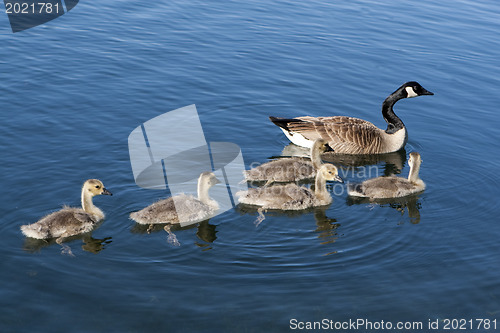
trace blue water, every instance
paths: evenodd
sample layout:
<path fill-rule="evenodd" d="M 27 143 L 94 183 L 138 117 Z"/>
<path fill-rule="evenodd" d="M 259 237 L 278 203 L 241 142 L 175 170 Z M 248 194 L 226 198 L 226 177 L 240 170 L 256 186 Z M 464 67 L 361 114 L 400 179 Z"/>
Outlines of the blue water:
<path fill-rule="evenodd" d="M 500 123 L 498 113 L 500 9 L 494 1 L 387 2 L 355 1 L 335 5 L 326 1 L 172 1 L 136 2 L 103 0 L 98 2 L 81 1 L 71 12 L 43 25 L 13 35 L 6 14 L 0 14 L 0 71 L 1 177 L 0 332 L 289 332 L 291 318 L 304 321 L 364 319 L 387 322 L 439 320 L 442 329 L 446 319 L 500 319 L 500 227 L 498 222 Z M 401 204 L 350 204 L 345 192 L 334 186 L 334 201 L 325 211 L 313 210 L 295 214 L 272 213 L 257 227 L 255 211 L 231 210 L 200 225 L 175 231 L 181 247 L 170 246 L 162 229 L 148 234 L 128 219 L 128 214 L 164 196 L 165 192 L 140 189 L 134 182 L 126 140 L 133 129 L 159 114 L 195 103 L 208 141 L 232 142 L 240 146 L 247 166 L 280 154 L 289 142 L 267 116 L 348 115 L 362 118 L 384 128 L 380 109 L 383 99 L 406 81 L 416 80 L 436 95 L 400 101 L 394 108 L 409 129 L 409 139 L 405 152 L 419 151 L 423 159 L 421 175 L 428 189 L 412 201 Z M 93 243 L 77 238 L 69 242 L 75 257 L 62 255 L 59 244 L 30 242 L 22 236 L 18 226 L 33 222 L 64 204 L 78 206 L 81 184 L 87 178 L 99 178 L 115 196 L 94 199 L 108 217 L 93 233 Z M 340 172 L 346 181 L 359 181 L 359 170 L 343 167 Z M 387 168 L 387 162 L 379 161 L 374 168 L 382 175 Z M 406 162 L 400 174 L 406 176 L 409 168 Z"/>

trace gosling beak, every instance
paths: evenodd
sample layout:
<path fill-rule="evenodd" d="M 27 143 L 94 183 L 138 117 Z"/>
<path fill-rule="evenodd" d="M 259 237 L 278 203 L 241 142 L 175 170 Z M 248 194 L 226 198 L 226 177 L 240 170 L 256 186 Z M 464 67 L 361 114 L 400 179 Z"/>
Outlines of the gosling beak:
<path fill-rule="evenodd" d="M 337 175 L 334 179 L 334 181 L 337 181 L 341 183 L 344 183 L 343 179 L 339 176 Z"/>
<path fill-rule="evenodd" d="M 102 195 L 108 195 L 112 196 L 112 193 L 105 188 L 103 188 L 103 190 L 101 194 Z"/>
<path fill-rule="evenodd" d="M 215 180 L 214 184 L 218 184 L 222 182 L 217 178 L 213 179 Z"/>
<path fill-rule="evenodd" d="M 431 92 L 422 87 L 421 90 L 420 95 L 433 95 L 435 94 Z"/>
<path fill-rule="evenodd" d="M 329 146 L 330 145 L 325 145 L 325 152 L 334 152 L 334 149 Z"/>

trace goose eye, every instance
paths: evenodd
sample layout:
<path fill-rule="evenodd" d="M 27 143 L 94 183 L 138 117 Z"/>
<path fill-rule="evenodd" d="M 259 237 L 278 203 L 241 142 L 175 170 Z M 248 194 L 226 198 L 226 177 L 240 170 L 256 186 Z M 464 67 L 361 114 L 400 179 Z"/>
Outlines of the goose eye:
<path fill-rule="evenodd" d="M 98 185 L 96 185 L 95 188 L 98 189 L 101 187 Z"/>

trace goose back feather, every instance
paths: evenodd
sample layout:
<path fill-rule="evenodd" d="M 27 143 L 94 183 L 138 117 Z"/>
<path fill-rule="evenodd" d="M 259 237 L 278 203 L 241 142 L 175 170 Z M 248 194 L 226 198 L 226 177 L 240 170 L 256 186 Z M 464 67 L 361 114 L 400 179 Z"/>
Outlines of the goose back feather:
<path fill-rule="evenodd" d="M 311 148 L 310 153 L 311 158 L 310 160 L 298 157 L 282 158 L 272 161 L 263 164 L 250 170 L 246 170 L 244 174 L 247 181 L 268 181 L 269 183 L 274 182 L 291 182 L 314 178 L 318 169 L 322 165 L 321 154 L 332 150 L 324 139 L 317 139 Z"/>
<path fill-rule="evenodd" d="M 141 210 L 130 214 L 130 218 L 140 224 L 162 224 L 166 223 L 175 224 L 183 222 L 197 222 L 205 220 L 211 217 L 218 208 L 218 204 L 208 203 L 204 203 L 192 195 L 180 194 L 174 197 L 170 197 L 156 202 Z"/>

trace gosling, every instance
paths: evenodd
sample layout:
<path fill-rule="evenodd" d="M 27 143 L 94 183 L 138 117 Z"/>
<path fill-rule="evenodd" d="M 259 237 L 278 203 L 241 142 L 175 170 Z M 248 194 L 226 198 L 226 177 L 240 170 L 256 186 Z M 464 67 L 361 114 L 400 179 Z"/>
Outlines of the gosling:
<path fill-rule="evenodd" d="M 282 158 L 268 162 L 250 170 L 246 170 L 244 174 L 247 181 L 267 181 L 266 186 L 274 182 L 294 182 L 314 178 L 317 171 L 323 163 L 321 159 L 321 154 L 328 151 L 333 151 L 325 140 L 319 139 L 314 141 L 310 151 L 311 160 L 296 157 L 288 158 Z"/>
<path fill-rule="evenodd" d="M 149 225 L 150 230 L 154 224 L 168 224 L 163 228 L 169 235 L 168 241 L 174 245 L 180 245 L 175 236 L 170 230 L 173 224 L 186 223 L 196 223 L 211 218 L 219 208 L 218 202 L 210 198 L 208 192 L 211 187 L 220 182 L 212 172 L 203 172 L 199 177 L 197 187 L 197 198 L 191 195 L 181 194 L 158 201 L 146 207 L 141 210 L 130 214 L 131 219 L 140 224 Z"/>
<path fill-rule="evenodd" d="M 302 210 L 312 207 L 328 205 L 332 202 L 332 198 L 326 187 L 326 181 L 337 181 L 343 183 L 343 180 L 339 177 L 337 168 L 331 164 L 323 164 L 317 172 L 315 180 L 315 189 L 314 191 L 309 188 L 292 183 L 284 185 L 277 185 L 268 187 L 252 188 L 247 191 L 241 191 L 236 194 L 239 198 L 238 201 L 242 204 L 260 206 L 259 213 L 258 224 L 264 220 L 263 210 L 271 209 L 282 210 Z"/>
<path fill-rule="evenodd" d="M 21 226 L 20 229 L 25 236 L 37 239 L 47 239 L 56 238 L 56 242 L 63 247 L 63 253 L 72 254 L 68 246 L 61 244 L 69 237 L 85 233 L 92 231 L 100 221 L 104 219 L 105 215 L 100 209 L 93 204 L 92 198 L 97 195 L 113 195 L 104 186 L 100 180 L 94 179 L 90 179 L 84 182 L 81 193 L 81 200 L 82 208 L 74 208 L 65 206 L 60 210 L 52 213 L 44 217 L 35 223 Z"/>
<path fill-rule="evenodd" d="M 408 179 L 394 176 L 386 177 L 380 177 L 367 180 L 360 184 L 352 184 L 349 186 L 348 195 L 355 197 L 363 197 L 373 199 L 378 199 L 404 197 L 407 196 L 424 191 L 426 186 L 424 182 L 419 177 L 419 172 L 422 161 L 420 154 L 416 152 L 411 152 L 408 161 L 410 168 Z"/>

